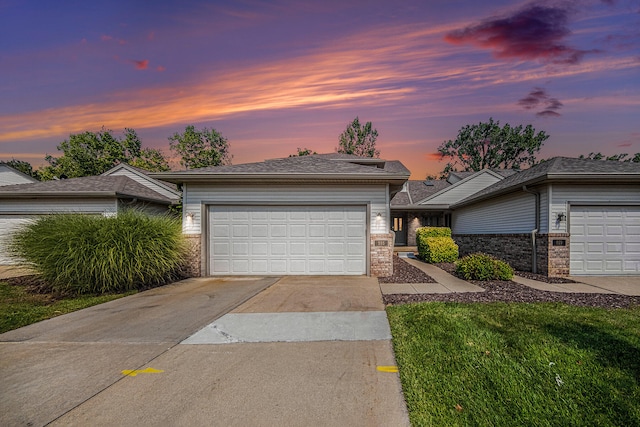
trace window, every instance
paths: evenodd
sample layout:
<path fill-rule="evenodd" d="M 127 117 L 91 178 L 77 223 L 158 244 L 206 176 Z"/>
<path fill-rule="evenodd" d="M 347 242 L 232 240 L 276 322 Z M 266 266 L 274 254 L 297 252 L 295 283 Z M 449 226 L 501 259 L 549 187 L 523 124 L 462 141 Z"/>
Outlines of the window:
<path fill-rule="evenodd" d="M 395 232 L 402 231 L 403 229 L 403 218 L 401 217 L 394 217 L 393 220 L 393 231 Z"/>

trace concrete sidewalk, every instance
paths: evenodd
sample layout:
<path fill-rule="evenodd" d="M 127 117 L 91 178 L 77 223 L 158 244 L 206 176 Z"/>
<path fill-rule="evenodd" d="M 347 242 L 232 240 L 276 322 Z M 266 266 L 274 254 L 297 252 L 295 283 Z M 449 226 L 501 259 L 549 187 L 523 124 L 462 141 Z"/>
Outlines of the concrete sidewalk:
<path fill-rule="evenodd" d="M 569 277 L 574 283 L 550 283 L 526 278 L 515 275 L 512 280 L 517 283 L 542 291 L 569 293 L 590 293 L 613 294 L 640 296 L 640 276 L 581 276 Z M 434 279 L 438 283 L 413 283 L 395 284 L 381 283 L 380 286 L 383 294 L 435 294 L 469 292 L 484 292 L 483 288 L 460 279 L 433 265 L 416 260 L 413 253 L 398 253 L 403 260 L 420 269 Z"/>
<path fill-rule="evenodd" d="M 434 279 L 438 283 L 400 284 L 393 284 L 381 283 L 380 286 L 383 294 L 410 294 L 433 293 L 451 293 L 474 292 L 485 292 L 483 288 L 462 280 L 431 264 L 426 263 L 410 257 L 404 257 L 401 259 L 418 268 Z"/>
<path fill-rule="evenodd" d="M 577 283 L 549 283 L 525 278 L 518 276 L 514 276 L 513 281 L 542 291 L 546 291 L 566 293 L 588 293 L 615 294 L 635 296 L 640 296 L 640 276 L 580 276 L 568 277 Z"/>

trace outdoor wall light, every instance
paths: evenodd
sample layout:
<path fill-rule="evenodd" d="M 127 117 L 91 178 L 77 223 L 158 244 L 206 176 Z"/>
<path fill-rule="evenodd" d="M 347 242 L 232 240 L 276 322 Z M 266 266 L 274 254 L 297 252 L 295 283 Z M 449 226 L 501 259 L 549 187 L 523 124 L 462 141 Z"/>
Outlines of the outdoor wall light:
<path fill-rule="evenodd" d="M 194 216 L 194 213 L 190 212 L 187 212 L 186 215 L 187 218 L 193 220 Z"/>
<path fill-rule="evenodd" d="M 557 214 L 557 219 L 555 219 L 559 222 L 565 221 L 566 220 L 566 216 L 565 213 L 561 212 Z"/>
<path fill-rule="evenodd" d="M 382 218 L 382 214 L 381 213 L 377 213 L 376 219 L 379 220 L 383 219 Z"/>

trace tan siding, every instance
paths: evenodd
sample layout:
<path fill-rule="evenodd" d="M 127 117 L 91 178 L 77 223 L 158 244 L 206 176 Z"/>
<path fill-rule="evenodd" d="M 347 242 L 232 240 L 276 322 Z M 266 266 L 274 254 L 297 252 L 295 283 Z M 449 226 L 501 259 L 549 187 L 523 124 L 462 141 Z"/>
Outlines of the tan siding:
<path fill-rule="evenodd" d="M 452 217 L 453 221 L 452 230 L 453 234 L 497 234 L 528 233 L 535 227 L 535 199 L 533 195 L 526 193 L 517 193 L 512 195 L 506 196 L 465 207 L 454 211 Z"/>
<path fill-rule="evenodd" d="M 201 215 L 205 204 L 225 203 L 230 204 L 256 203 L 260 204 L 269 203 L 298 204 L 302 205 L 323 203 L 334 204 L 370 204 L 371 234 L 381 234 L 388 233 L 389 228 L 387 194 L 386 185 L 343 185 L 275 186 L 216 186 L 197 184 L 184 184 L 183 217 L 183 226 L 185 234 L 201 234 Z M 193 214 L 193 220 L 188 219 L 187 214 Z M 382 214 L 380 221 L 376 218 L 378 213 Z"/>

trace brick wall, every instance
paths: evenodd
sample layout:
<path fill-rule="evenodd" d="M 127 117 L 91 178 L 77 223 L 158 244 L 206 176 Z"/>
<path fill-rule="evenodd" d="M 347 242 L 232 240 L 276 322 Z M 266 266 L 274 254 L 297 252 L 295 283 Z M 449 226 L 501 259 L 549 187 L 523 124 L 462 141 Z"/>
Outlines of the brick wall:
<path fill-rule="evenodd" d="M 393 273 L 393 262 L 394 232 L 386 234 L 372 234 L 370 237 L 370 275 L 376 277 L 380 277 L 391 276 Z M 376 242 L 380 242 L 377 245 Z"/>
<path fill-rule="evenodd" d="M 494 256 L 507 262 L 516 270 L 532 271 L 532 259 L 531 234 L 499 234 L 465 235 L 457 234 L 452 236 L 455 242 L 458 244 L 460 257 L 476 252 L 483 252 Z"/>
<path fill-rule="evenodd" d="M 185 273 L 190 277 L 202 277 L 202 258 L 201 239 L 201 235 L 184 234 L 184 236 L 187 242 L 187 253 L 185 269 Z"/>
<path fill-rule="evenodd" d="M 553 277 L 562 277 L 570 275 L 570 235 L 567 233 L 556 233 L 554 234 L 549 234 L 547 243 L 548 253 L 548 276 Z M 565 245 L 553 245 L 554 240 L 564 241 Z"/>
<path fill-rule="evenodd" d="M 516 270 L 532 271 L 532 259 L 531 234 L 525 233 L 523 234 L 495 234 L 473 235 L 453 235 L 453 238 L 459 246 L 460 257 L 476 252 L 482 252 L 490 254 L 507 262 Z M 537 273 L 553 277 L 561 277 L 569 275 L 569 233 L 558 233 L 554 234 L 536 234 L 536 255 Z M 553 245 L 553 240 L 565 240 L 565 246 Z"/>

